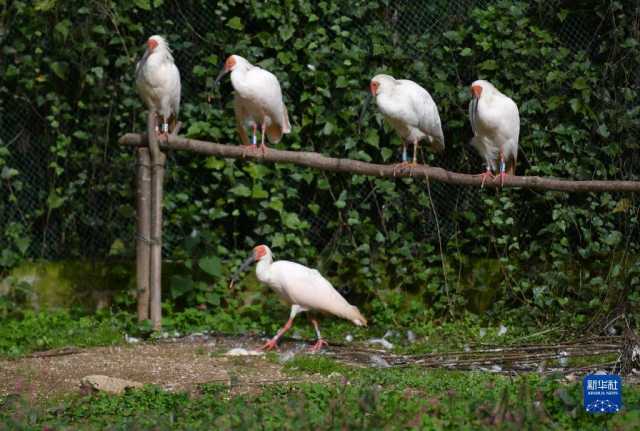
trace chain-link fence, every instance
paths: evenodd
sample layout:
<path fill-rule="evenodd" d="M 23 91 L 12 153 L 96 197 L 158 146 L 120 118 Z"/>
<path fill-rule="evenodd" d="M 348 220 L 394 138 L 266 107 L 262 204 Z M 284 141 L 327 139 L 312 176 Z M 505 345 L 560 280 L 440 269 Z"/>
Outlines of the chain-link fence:
<path fill-rule="evenodd" d="M 55 144 L 55 138 L 46 121 L 25 97 L 23 103 L 16 106 L 0 106 L 0 140 L 9 151 L 7 164 L 24 174 L 19 190 L 12 190 L 20 202 L 15 202 L 6 194 L 0 198 L 0 233 L 0 248 L 8 247 L 7 233 L 13 223 L 42 208 L 55 207 L 55 202 L 43 205 L 47 200 L 56 199 L 49 192 L 54 188 L 47 173 L 51 166 L 49 146 Z M 435 240 L 438 231 L 445 238 L 453 236 L 457 230 L 454 214 L 468 209 L 481 213 L 483 208 L 482 195 L 472 188 L 432 182 L 429 187 L 434 208 L 412 198 L 407 180 L 398 180 L 407 190 L 397 202 L 380 202 L 374 183 L 366 181 L 357 186 L 344 179 L 343 186 L 350 196 L 358 196 L 360 203 L 370 201 L 378 214 L 391 212 L 385 223 L 392 224 L 409 208 L 420 211 L 424 217 L 414 228 L 415 240 Z M 474 7 L 490 7 L 493 2 L 488 0 L 465 0 L 422 2 L 396 0 L 387 9 L 385 22 L 393 35 L 393 43 L 403 47 L 406 53 L 420 60 L 429 61 L 429 54 L 412 48 L 415 35 L 446 32 L 454 24 L 466 23 Z M 98 193 L 87 191 L 87 199 L 80 215 L 87 222 L 78 224 L 84 231 L 79 236 L 85 240 L 81 247 L 85 256 L 105 257 L 117 238 L 133 238 L 133 225 L 109 223 L 122 198 L 105 190 Z M 188 2 L 165 1 L 163 7 L 152 10 L 144 22 L 145 34 L 154 34 L 159 27 L 166 33 L 173 33 L 171 28 L 190 28 L 195 42 L 211 28 L 211 19 L 218 11 L 215 4 L 205 7 Z M 554 14 L 540 13 L 535 24 L 555 34 L 574 52 L 583 50 L 591 54 L 599 34 L 592 16 L 587 19 L 589 11 L 569 10 L 560 25 L 549 17 Z M 61 217 L 51 212 L 38 216 L 39 222 L 32 226 L 34 241 L 27 251 L 31 257 L 56 258 L 68 257 Z M 300 216 L 310 224 L 308 235 L 311 242 L 320 249 L 330 247 L 339 232 L 326 228 L 336 216 L 335 195 L 327 191 L 314 194 L 315 203 L 323 209 L 314 213 L 302 207 Z M 433 164 L 452 171 L 473 172 L 483 170 L 480 160 L 469 147 L 458 142 L 448 146 L 444 154 L 431 159 Z M 199 61 L 190 50 L 176 50 L 174 54 L 182 72 L 183 95 L 187 96 L 207 91 L 204 80 L 189 73 Z M 167 223 L 164 230 L 173 238 L 183 238 L 189 235 L 191 227 Z M 105 160 L 122 150 L 114 145 L 104 150 Z M 165 185 L 169 193 L 188 185 L 169 182 Z M 123 181 L 131 182 L 135 171 L 132 165 L 129 172 L 122 172 Z M 169 160 L 168 169 L 182 169 L 173 154 Z M 638 172 L 639 160 L 629 160 L 627 170 Z M 296 99 L 300 88 L 287 88 L 287 97 Z M 67 187 L 76 179 L 61 177 L 58 186 Z M 170 255 L 173 245 L 170 241 L 165 244 L 165 253 Z M 516 214 L 517 222 L 525 222 L 527 214 Z M 476 78 L 470 75 L 461 77 L 467 84 Z M 106 164 L 96 167 L 98 179 L 101 169 L 109 169 Z M 12 172 L 4 171 L 3 176 L 10 176 Z M 328 29 L 332 22 L 324 22 Z M 446 130 L 446 119 L 442 121 Z"/>

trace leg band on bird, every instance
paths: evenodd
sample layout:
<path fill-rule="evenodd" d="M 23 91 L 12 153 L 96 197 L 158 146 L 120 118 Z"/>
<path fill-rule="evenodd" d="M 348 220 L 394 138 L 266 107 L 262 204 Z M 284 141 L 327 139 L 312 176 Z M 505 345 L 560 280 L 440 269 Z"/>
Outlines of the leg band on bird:
<path fill-rule="evenodd" d="M 316 319 L 312 318 L 310 319 L 315 329 L 317 337 L 316 343 L 309 349 L 313 352 L 319 351 L 323 346 L 328 346 L 328 344 L 322 337 L 319 329 L 319 325 Z"/>

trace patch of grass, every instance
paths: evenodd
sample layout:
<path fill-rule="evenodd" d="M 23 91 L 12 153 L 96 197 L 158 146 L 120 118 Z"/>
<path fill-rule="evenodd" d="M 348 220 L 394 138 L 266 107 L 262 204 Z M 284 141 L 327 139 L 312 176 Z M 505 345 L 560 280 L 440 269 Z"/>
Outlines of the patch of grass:
<path fill-rule="evenodd" d="M 0 321 L 0 356 L 16 357 L 35 351 L 57 348 L 71 345 L 80 347 L 112 345 L 122 343 L 125 330 L 133 326 L 132 320 L 133 316 L 126 313 L 110 314 L 101 314 L 94 316 L 76 316 L 67 311 L 59 311 L 38 313 L 27 311 L 22 319 Z"/>
<path fill-rule="evenodd" d="M 68 397 L 48 405 L 34 406 L 25 399 L 11 400 L 0 412 L 0 429 L 150 429 L 224 429 L 304 430 L 311 429 L 513 429 L 598 430 L 612 428 L 631 431 L 638 423 L 640 404 L 640 389 L 626 385 L 624 392 L 625 409 L 616 415 L 590 415 L 584 412 L 581 403 L 581 388 L 579 384 L 566 385 L 556 380 L 532 375 L 510 377 L 486 373 L 433 371 L 416 368 L 378 370 L 352 368 L 340 382 L 273 385 L 264 387 L 260 393 L 233 396 L 226 385 L 203 385 L 198 394 L 170 393 L 149 387 L 120 396 L 99 395 L 84 397 Z M 308 358 L 297 365 L 306 369 L 327 372 L 332 368 L 327 358 Z"/>

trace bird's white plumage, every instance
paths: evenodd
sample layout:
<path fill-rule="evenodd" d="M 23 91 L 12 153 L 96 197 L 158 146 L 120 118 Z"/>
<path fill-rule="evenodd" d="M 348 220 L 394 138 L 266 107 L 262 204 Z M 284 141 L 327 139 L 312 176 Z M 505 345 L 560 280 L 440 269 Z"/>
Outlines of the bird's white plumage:
<path fill-rule="evenodd" d="M 520 126 L 520 119 L 517 104 L 510 98 L 499 91 L 489 82 L 485 80 L 476 80 L 470 87 L 479 86 L 482 90 L 480 95 L 477 99 L 473 99 L 469 106 L 470 121 L 474 135 L 471 144 L 485 160 L 488 168 L 496 172 L 501 151 L 507 164 L 507 171 L 512 163 L 514 170 L 518 152 L 518 145 Z"/>
<path fill-rule="evenodd" d="M 234 102 L 234 108 L 238 130 L 244 145 L 250 144 L 244 127 L 264 124 L 269 141 L 275 143 L 279 142 L 283 134 L 290 133 L 291 129 L 287 109 L 284 103 L 280 84 L 276 76 L 269 71 L 253 65 L 241 56 L 233 55 L 234 65 L 231 71 L 231 81 L 235 91 Z"/>
<path fill-rule="evenodd" d="M 427 90 L 411 80 L 397 80 L 391 76 L 382 74 L 374 77 L 372 81 L 378 84 L 375 96 L 378 107 L 388 121 L 404 141 L 412 143 L 426 140 L 430 143 L 432 151 L 439 152 L 444 150 L 444 140 L 438 108 Z"/>
<path fill-rule="evenodd" d="M 156 45 L 152 50 L 149 46 L 136 67 L 136 87 L 139 94 L 149 109 L 163 117 L 165 122 L 173 115 L 176 119 L 180 108 L 181 87 L 180 74 L 167 43 L 161 36 L 155 35 L 149 38 L 149 42 L 153 41 Z"/>
<path fill-rule="evenodd" d="M 333 314 L 351 321 L 358 326 L 366 326 L 366 320 L 360 313 L 356 307 L 349 304 L 335 288 L 316 270 L 297 263 L 284 260 L 273 262 L 271 251 L 265 246 L 261 246 L 266 250 L 266 254 L 259 260 L 256 269 L 256 273 L 258 280 L 270 286 L 286 302 L 292 305 L 292 318 L 300 311 L 315 310 Z"/>

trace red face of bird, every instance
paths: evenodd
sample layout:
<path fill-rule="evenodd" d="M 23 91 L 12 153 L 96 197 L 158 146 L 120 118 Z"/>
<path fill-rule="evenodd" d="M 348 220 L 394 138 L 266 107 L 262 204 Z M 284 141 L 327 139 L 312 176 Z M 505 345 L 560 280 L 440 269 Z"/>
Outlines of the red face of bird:
<path fill-rule="evenodd" d="M 256 262 L 259 261 L 267 255 L 267 247 L 263 245 L 259 245 L 254 248 L 253 252 L 254 254 L 254 258 Z"/>
<path fill-rule="evenodd" d="M 378 81 L 372 80 L 370 84 L 370 91 L 372 96 L 376 96 L 378 92 L 380 85 L 380 84 Z"/>
<path fill-rule="evenodd" d="M 234 55 L 230 55 L 227 59 L 224 64 L 223 69 L 221 70 L 214 83 L 216 85 L 218 85 L 222 77 L 233 70 L 236 67 L 237 63 L 236 59 Z"/>
<path fill-rule="evenodd" d="M 473 85 L 470 87 L 471 93 L 473 98 L 478 99 L 481 95 L 483 90 L 482 86 L 478 85 Z"/>
<path fill-rule="evenodd" d="M 147 42 L 147 47 L 148 51 L 152 52 L 157 48 L 159 44 L 157 40 L 152 37 L 153 38 L 149 38 Z"/>

